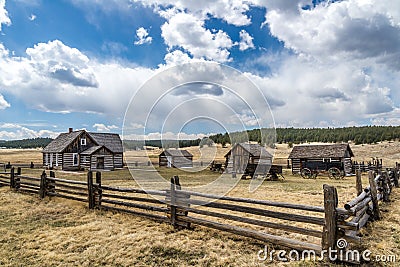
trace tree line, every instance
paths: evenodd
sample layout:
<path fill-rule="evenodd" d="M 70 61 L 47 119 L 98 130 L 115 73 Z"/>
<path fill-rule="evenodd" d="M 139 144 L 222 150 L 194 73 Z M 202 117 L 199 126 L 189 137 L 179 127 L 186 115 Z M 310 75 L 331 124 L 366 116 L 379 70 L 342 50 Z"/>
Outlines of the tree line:
<path fill-rule="evenodd" d="M 51 138 L 43 138 L 39 137 L 41 138 L 34 138 L 18 140 L 11 140 L 7 141 L 3 140 L 0 140 L 0 147 L 5 148 L 42 148 L 48 145 L 53 139 Z"/>

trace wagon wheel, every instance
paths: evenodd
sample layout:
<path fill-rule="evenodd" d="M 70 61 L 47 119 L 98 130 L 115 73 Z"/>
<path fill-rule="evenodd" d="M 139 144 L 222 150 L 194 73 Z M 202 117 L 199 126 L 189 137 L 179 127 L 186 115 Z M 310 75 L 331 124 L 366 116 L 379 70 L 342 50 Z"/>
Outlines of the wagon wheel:
<path fill-rule="evenodd" d="M 342 175 L 342 172 L 336 167 L 332 167 L 328 169 L 329 178 L 332 179 L 337 179 L 335 180 L 341 179 L 345 176 Z"/>
<path fill-rule="evenodd" d="M 308 168 L 304 168 L 300 171 L 302 172 L 300 173 L 303 178 L 305 179 L 309 179 L 313 178 L 313 174 L 311 170 Z"/>

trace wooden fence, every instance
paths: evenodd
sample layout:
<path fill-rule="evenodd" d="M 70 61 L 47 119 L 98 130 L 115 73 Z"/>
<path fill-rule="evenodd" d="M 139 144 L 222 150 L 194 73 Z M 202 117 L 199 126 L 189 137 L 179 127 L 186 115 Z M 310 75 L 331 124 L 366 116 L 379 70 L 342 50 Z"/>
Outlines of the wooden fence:
<path fill-rule="evenodd" d="M 88 203 L 89 209 L 98 209 L 129 213 L 159 221 L 169 223 L 177 228 L 190 228 L 194 225 L 199 225 L 259 240 L 265 242 L 300 251 L 307 250 L 313 250 L 317 255 L 328 248 L 335 249 L 339 238 L 343 238 L 350 242 L 360 243 L 361 239 L 359 232 L 368 222 L 380 219 L 379 201 L 389 201 L 390 195 L 394 187 L 398 187 L 400 169 L 398 163 L 395 168 L 377 173 L 369 171 L 369 186 L 363 188 L 361 182 L 361 171 L 357 172 L 356 179 L 357 197 L 345 204 L 343 208 L 338 207 L 338 197 L 336 188 L 328 185 L 323 185 L 324 195 L 324 203 L 323 207 L 226 196 L 221 196 L 183 190 L 179 182 L 179 177 L 175 176 L 171 180 L 171 187 L 165 190 L 145 190 L 134 188 L 124 188 L 102 185 L 101 172 L 88 172 L 86 182 L 56 178 L 55 173 L 51 171 L 48 177 L 44 170 L 40 178 L 25 176 L 21 174 L 21 168 L 16 171 L 13 167 L 9 173 L 0 173 L 0 186 L 6 185 L 18 191 L 37 194 L 42 198 L 47 196 L 64 198 Z"/>

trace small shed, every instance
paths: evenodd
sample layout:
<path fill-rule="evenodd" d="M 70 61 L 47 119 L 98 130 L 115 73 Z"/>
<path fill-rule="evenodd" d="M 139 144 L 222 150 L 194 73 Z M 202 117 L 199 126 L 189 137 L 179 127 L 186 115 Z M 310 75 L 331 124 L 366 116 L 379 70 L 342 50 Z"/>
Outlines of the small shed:
<path fill-rule="evenodd" d="M 255 170 L 257 166 L 264 166 L 267 168 L 263 168 L 267 173 L 272 163 L 272 156 L 266 149 L 266 148 L 258 144 L 248 143 L 236 143 L 231 149 L 225 156 L 226 162 L 226 169 L 228 173 L 251 173 L 250 169 Z"/>
<path fill-rule="evenodd" d="M 167 149 L 162 152 L 159 156 L 159 166 L 180 168 L 185 167 L 193 167 L 193 155 L 186 150 L 174 149 Z"/>
<path fill-rule="evenodd" d="M 334 144 L 312 145 L 300 145 L 293 147 L 288 159 L 291 160 L 292 170 L 293 175 L 300 172 L 305 162 L 313 161 L 324 162 L 339 162 L 343 163 L 345 174 L 351 174 L 351 157 L 355 157 L 351 149 L 349 144 L 343 143 L 345 144 Z"/>

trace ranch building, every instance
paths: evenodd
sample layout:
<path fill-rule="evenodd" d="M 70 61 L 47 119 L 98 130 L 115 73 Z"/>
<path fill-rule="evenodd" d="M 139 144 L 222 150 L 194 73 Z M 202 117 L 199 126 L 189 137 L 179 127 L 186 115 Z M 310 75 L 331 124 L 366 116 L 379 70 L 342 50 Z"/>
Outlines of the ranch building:
<path fill-rule="evenodd" d="M 236 143 L 231 149 L 225 156 L 226 162 L 226 171 L 229 173 L 253 173 L 257 166 L 260 168 L 264 169 L 264 172 L 268 172 L 269 169 L 272 164 L 272 155 L 262 146 L 258 144 L 250 143 Z"/>
<path fill-rule="evenodd" d="M 123 149 L 122 142 L 118 134 L 108 133 L 93 133 L 82 130 L 74 131 L 70 127 L 69 132 L 61 134 L 43 149 L 43 166 L 51 168 L 59 168 L 63 170 L 81 170 L 85 169 L 90 170 L 112 170 L 123 167 Z"/>
<path fill-rule="evenodd" d="M 159 156 L 159 166 L 179 168 L 186 167 L 193 167 L 193 155 L 186 150 L 172 149 L 167 149 L 162 152 Z"/>
<path fill-rule="evenodd" d="M 292 172 L 294 174 L 300 173 L 301 169 L 302 169 L 306 162 L 314 161 L 315 162 L 342 162 L 345 174 L 351 174 L 352 170 L 352 164 L 351 157 L 355 157 L 351 149 L 349 144 L 325 144 L 323 145 L 300 145 L 293 147 L 288 159 L 291 160 Z"/>

